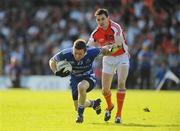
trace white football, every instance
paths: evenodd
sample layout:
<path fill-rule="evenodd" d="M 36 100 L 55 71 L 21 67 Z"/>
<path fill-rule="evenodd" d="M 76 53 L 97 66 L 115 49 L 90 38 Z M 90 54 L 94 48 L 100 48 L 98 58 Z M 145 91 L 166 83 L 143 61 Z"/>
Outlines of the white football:
<path fill-rule="evenodd" d="M 70 63 L 68 61 L 64 60 L 56 63 L 58 64 L 56 65 L 57 67 L 58 72 L 59 71 L 64 68 L 65 68 L 63 72 L 63 73 L 67 71 L 71 71 L 70 72 L 72 71 L 72 67 Z"/>

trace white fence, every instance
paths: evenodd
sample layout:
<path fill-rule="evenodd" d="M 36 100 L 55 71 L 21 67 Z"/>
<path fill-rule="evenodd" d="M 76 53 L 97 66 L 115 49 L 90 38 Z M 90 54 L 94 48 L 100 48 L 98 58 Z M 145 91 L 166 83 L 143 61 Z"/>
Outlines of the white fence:
<path fill-rule="evenodd" d="M 6 89 L 6 88 L 11 86 L 11 82 L 9 78 L 5 76 L 2 77 L 1 75 L 0 80 L 0 89 Z"/>
<path fill-rule="evenodd" d="M 53 76 L 22 76 L 21 79 L 21 86 L 27 88 L 35 90 L 47 90 L 45 89 L 52 90 L 65 90 L 69 88 L 69 82 L 70 84 L 69 80 L 70 78 L 68 77 L 64 78 Z M 9 78 L 10 77 L 2 76 L 0 78 L 0 89 L 5 89 L 11 86 L 11 82 Z"/>

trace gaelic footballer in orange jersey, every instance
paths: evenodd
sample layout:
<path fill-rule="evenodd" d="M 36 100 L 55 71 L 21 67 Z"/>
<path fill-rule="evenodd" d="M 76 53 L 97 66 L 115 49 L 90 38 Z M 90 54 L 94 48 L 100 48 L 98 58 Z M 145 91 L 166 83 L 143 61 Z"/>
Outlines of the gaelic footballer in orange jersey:
<path fill-rule="evenodd" d="M 120 25 L 110 19 L 109 16 L 108 11 L 105 9 L 98 9 L 95 13 L 96 21 L 98 26 L 97 27 L 92 33 L 89 39 L 88 44 L 89 45 L 103 47 L 101 46 L 109 45 L 109 50 L 110 48 L 112 52 L 112 56 L 104 56 L 103 59 L 102 80 L 102 93 L 106 101 L 107 105 L 106 111 L 105 113 L 104 120 L 106 121 L 110 120 L 111 116 L 111 111 L 113 110 L 114 106 L 113 102 L 111 100 L 111 89 L 110 91 L 112 79 L 115 73 L 117 72 L 118 78 L 118 83 L 117 96 L 116 94 L 117 100 L 117 110 L 115 118 L 115 123 L 121 123 L 121 113 L 125 96 L 126 90 L 126 89 L 125 85 L 128 74 L 129 68 L 129 58 L 128 47 L 126 43 L 123 31 Z"/>

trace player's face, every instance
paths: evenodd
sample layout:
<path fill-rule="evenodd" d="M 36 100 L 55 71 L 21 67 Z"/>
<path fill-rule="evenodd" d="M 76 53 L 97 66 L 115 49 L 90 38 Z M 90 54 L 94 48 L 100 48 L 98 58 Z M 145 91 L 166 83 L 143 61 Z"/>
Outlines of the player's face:
<path fill-rule="evenodd" d="M 102 29 L 107 29 L 109 24 L 109 17 L 107 17 L 103 14 L 101 15 L 97 15 L 96 17 L 96 21 L 99 27 L 104 28 Z"/>
<path fill-rule="evenodd" d="M 73 53 L 74 57 L 76 61 L 80 61 L 85 55 L 85 51 L 82 49 L 79 50 L 74 48 Z"/>

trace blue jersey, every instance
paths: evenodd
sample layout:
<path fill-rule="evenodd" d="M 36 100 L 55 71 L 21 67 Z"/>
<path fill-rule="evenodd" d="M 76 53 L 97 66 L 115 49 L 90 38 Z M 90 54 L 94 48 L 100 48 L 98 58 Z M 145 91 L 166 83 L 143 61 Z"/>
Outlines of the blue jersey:
<path fill-rule="evenodd" d="M 77 89 L 78 83 L 82 81 L 83 80 L 85 80 L 89 82 L 89 89 L 88 87 L 87 92 L 91 91 L 95 86 L 96 84 L 96 79 L 94 74 L 93 73 L 92 65 L 95 58 L 100 54 L 101 54 L 101 49 L 99 48 L 91 47 L 87 47 L 87 51 L 85 55 L 80 61 L 76 61 L 73 54 L 73 48 L 71 48 L 65 49 L 60 52 L 53 57 L 55 61 L 60 62 L 58 61 L 67 60 L 72 66 L 72 71 L 71 75 L 70 84 L 72 91 L 72 96 L 73 100 L 77 100 L 78 98 L 78 91 Z"/>
<path fill-rule="evenodd" d="M 82 77 L 89 76 L 94 73 L 93 72 L 92 65 L 95 58 L 100 54 L 101 54 L 101 50 L 100 48 L 92 47 L 87 47 L 87 51 L 84 57 L 80 61 L 76 61 L 73 55 L 73 48 L 64 49 L 54 56 L 54 60 L 58 62 L 63 60 L 67 60 L 72 66 L 72 71 L 71 76 L 74 77 Z"/>

